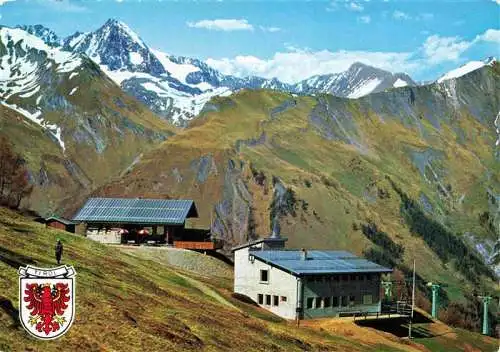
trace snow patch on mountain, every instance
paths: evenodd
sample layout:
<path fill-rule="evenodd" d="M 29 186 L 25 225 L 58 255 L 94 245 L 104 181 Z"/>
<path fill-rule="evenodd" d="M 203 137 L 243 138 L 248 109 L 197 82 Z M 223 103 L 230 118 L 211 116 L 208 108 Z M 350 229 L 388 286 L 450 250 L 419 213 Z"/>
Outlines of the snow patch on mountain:
<path fill-rule="evenodd" d="M 141 55 L 142 54 L 140 54 L 136 52 L 130 52 L 129 57 L 130 55 L 130 62 L 135 65 L 140 65 L 143 63 L 143 59 Z"/>
<path fill-rule="evenodd" d="M 361 83 L 356 87 L 352 93 L 348 95 L 348 98 L 355 99 L 356 99 L 369 94 L 373 92 L 382 81 L 382 80 L 378 78 L 374 78 Z"/>
<path fill-rule="evenodd" d="M 11 42 L 15 45 L 19 45 L 24 51 L 29 51 L 30 49 L 34 49 L 45 52 L 48 58 L 54 60 L 58 67 L 58 72 L 69 72 L 80 65 L 81 61 L 78 56 L 72 53 L 63 51 L 58 48 L 53 48 L 49 46 L 41 39 L 35 36 L 29 34 L 24 30 L 16 28 L 14 29 L 5 27 L 0 29 L 0 42 L 5 43 Z"/>
<path fill-rule="evenodd" d="M 61 42 L 60 38 L 59 38 L 55 32 L 48 28 L 42 25 L 38 24 L 36 25 L 28 25 L 16 26 L 16 28 L 22 29 L 28 33 L 41 39 L 47 44 L 51 46 L 59 46 Z"/>
<path fill-rule="evenodd" d="M 77 32 L 69 41 L 69 45 L 70 47 L 74 47 L 78 46 L 78 45 L 86 36 L 86 34 Z"/>
<path fill-rule="evenodd" d="M 152 49 L 153 53 L 163 66 L 166 71 L 173 77 L 186 85 L 186 78 L 190 73 L 200 71 L 199 68 L 191 64 L 179 64 L 170 60 L 169 55 L 160 51 Z M 211 88 L 211 86 L 204 85 L 204 88 L 207 89 Z"/>
<path fill-rule="evenodd" d="M 17 112 L 29 120 L 38 125 L 44 129 L 48 131 L 53 135 L 64 152 L 65 150 L 65 144 L 61 136 L 61 128 L 54 124 L 49 123 L 39 116 L 42 115 L 41 111 L 37 110 L 33 112 L 28 111 L 20 107 L 15 104 L 9 104 L 4 101 L 0 101 L 1 104 Z"/>
<path fill-rule="evenodd" d="M 32 96 L 37 93 L 40 89 L 40 87 L 38 84 L 34 89 L 23 94 L 20 94 L 19 97 L 22 98 L 28 98 Z"/>
<path fill-rule="evenodd" d="M 393 83 L 393 87 L 397 88 L 402 87 L 408 86 L 408 83 L 405 81 L 399 78 L 398 78 L 394 84 Z"/>
<path fill-rule="evenodd" d="M 444 81 L 460 77 L 478 69 L 486 65 L 486 63 L 482 61 L 472 61 L 467 63 L 456 69 L 450 71 L 441 77 L 437 80 L 438 83 L 442 83 Z"/>
<path fill-rule="evenodd" d="M 3 43 L 6 49 L 6 53 L 0 57 L 0 97 L 6 100 L 14 95 L 18 95 L 22 98 L 29 98 L 38 92 L 40 87 L 38 82 L 43 71 L 43 69 L 32 55 L 45 55 L 47 59 L 52 60 L 44 67 L 49 70 L 52 66 L 53 61 L 56 65 L 56 72 L 70 72 L 81 65 L 81 59 L 75 55 L 49 46 L 43 42 L 43 40 L 18 28 L 14 29 L 4 27 L 0 29 L 0 42 Z"/>
<path fill-rule="evenodd" d="M 78 87 L 74 87 L 70 92 L 69 95 L 72 96 L 78 89 Z"/>
<path fill-rule="evenodd" d="M 1 27 L 0 32 L 0 42 L 4 48 L 4 55 L 0 57 L 0 99 L 3 105 L 17 112 L 26 118 L 49 132 L 64 152 L 65 146 L 62 136 L 62 131 L 60 127 L 45 120 L 42 113 L 43 109 L 40 105 L 42 97 L 40 93 L 44 89 L 44 83 L 48 76 L 53 77 L 54 74 L 58 76 L 68 73 L 74 77 L 74 71 L 82 65 L 83 59 L 80 55 L 64 51 L 59 47 L 49 45 L 42 39 L 19 28 L 13 28 Z M 41 28 L 37 34 L 42 36 L 46 31 Z M 35 105 L 32 101 L 36 96 Z"/>

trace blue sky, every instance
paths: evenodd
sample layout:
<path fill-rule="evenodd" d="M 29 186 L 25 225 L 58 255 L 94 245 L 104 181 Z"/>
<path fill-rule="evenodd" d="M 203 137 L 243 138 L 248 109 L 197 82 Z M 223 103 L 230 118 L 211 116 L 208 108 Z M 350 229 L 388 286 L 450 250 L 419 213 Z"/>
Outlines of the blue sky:
<path fill-rule="evenodd" d="M 471 60 L 480 60 L 490 56 L 500 57 L 500 0 L 452 1 L 374 1 L 297 1 L 236 1 L 100 0 L 0 0 L 0 23 L 9 26 L 20 24 L 43 24 L 63 36 L 79 31 L 94 31 L 109 18 L 115 18 L 128 24 L 149 46 L 172 54 L 196 57 L 206 61 L 223 72 L 238 75 L 256 74 L 266 77 L 277 77 L 285 81 L 292 82 L 317 74 L 341 72 L 356 60 L 392 71 L 406 71 L 417 80 L 434 79 L 442 73 Z"/>

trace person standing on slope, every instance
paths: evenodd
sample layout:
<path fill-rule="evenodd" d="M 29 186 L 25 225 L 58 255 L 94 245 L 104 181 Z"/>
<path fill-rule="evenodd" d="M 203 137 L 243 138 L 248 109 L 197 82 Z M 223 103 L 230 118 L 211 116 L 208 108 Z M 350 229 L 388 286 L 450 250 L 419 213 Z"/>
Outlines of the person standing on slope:
<path fill-rule="evenodd" d="M 57 242 L 55 248 L 55 254 L 57 262 L 57 264 L 60 264 L 61 259 L 63 251 L 63 244 L 62 244 L 60 239 L 57 239 Z"/>

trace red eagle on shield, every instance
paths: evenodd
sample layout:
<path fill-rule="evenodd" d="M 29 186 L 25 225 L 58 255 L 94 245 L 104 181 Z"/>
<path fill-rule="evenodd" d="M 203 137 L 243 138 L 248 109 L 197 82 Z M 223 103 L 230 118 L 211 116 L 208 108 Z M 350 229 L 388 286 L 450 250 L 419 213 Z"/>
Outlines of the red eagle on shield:
<path fill-rule="evenodd" d="M 30 284 L 26 284 L 24 301 L 28 303 L 27 307 L 31 312 L 29 322 L 32 326 L 36 324 L 35 329 L 40 332 L 44 332 L 46 336 L 51 332 L 56 332 L 67 322 L 63 316 L 64 312 L 68 307 L 68 303 L 70 299 L 68 284 L 60 283 L 52 284 L 48 283 L 40 285 L 37 283 Z"/>
<path fill-rule="evenodd" d="M 56 268 L 38 268 L 30 266 L 19 268 L 19 315 L 21 324 L 28 333 L 39 339 L 49 340 L 59 338 L 68 331 L 74 321 L 75 313 L 75 277 L 76 273 L 73 267 L 64 265 Z"/>

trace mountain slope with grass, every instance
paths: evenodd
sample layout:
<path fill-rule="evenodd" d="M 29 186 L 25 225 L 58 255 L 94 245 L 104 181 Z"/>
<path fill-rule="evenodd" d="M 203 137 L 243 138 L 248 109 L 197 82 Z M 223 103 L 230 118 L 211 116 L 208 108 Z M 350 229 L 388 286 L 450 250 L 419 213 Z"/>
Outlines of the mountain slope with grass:
<path fill-rule="evenodd" d="M 196 202 L 201 218 L 192 225 L 207 227 L 211 224 L 214 235 L 226 241 L 226 248 L 269 233 L 271 219 L 280 218 L 283 235 L 289 238 L 289 247 L 346 249 L 392 267 L 396 267 L 408 274 L 415 258 L 419 277 L 419 295 L 423 304 L 428 305 L 429 289 L 424 286 L 427 281 L 448 283 L 443 292 L 443 309 L 451 301 L 472 302 L 471 292 L 498 292 L 495 255 L 498 250 L 500 168 L 495 120 L 500 109 L 499 95 L 500 67 L 495 61 L 463 76 L 421 87 L 400 87 L 354 100 L 324 95 L 313 97 L 296 97 L 276 91 L 243 91 L 230 97 L 214 99 L 211 103 L 212 111 L 193 121 L 189 127 L 147 154 L 123 177 L 97 190 L 94 195 L 193 198 Z M 68 207 L 69 214 L 79 206 Z"/>
<path fill-rule="evenodd" d="M 85 193 L 118 175 L 129 166 L 143 153 L 175 133 L 175 128 L 160 119 L 135 99 L 127 95 L 102 72 L 96 64 L 83 55 L 73 54 L 48 45 L 38 38 L 21 29 L 0 27 L 0 135 L 6 137 L 29 168 L 29 178 L 35 189 L 31 197 L 23 205 L 39 211 L 46 215 L 57 209 L 61 200 L 76 194 Z"/>
<path fill-rule="evenodd" d="M 389 333 L 354 324 L 351 320 L 337 323 L 335 328 L 326 320 L 297 328 L 294 323 L 284 321 L 260 308 L 232 297 L 232 280 L 224 275 L 214 276 L 213 270 L 197 273 L 169 266 L 163 258 L 153 255 L 147 250 L 129 254 L 63 231 L 49 229 L 18 214 L 0 207 L 0 349 L 5 352 L 35 350 L 54 351 L 97 350 L 158 351 L 365 351 L 462 351 L 465 343 L 471 351 L 492 351 L 497 347 L 494 339 L 437 324 L 425 325 L 431 335 L 410 342 Z M 52 341 L 41 341 L 31 338 L 18 323 L 18 267 L 28 264 L 41 267 L 56 266 L 52 251 L 56 238 L 60 238 L 64 245 L 63 264 L 74 266 L 77 273 L 76 318 L 69 332 L 59 339 Z M 199 253 L 197 261 L 212 259 Z"/>

